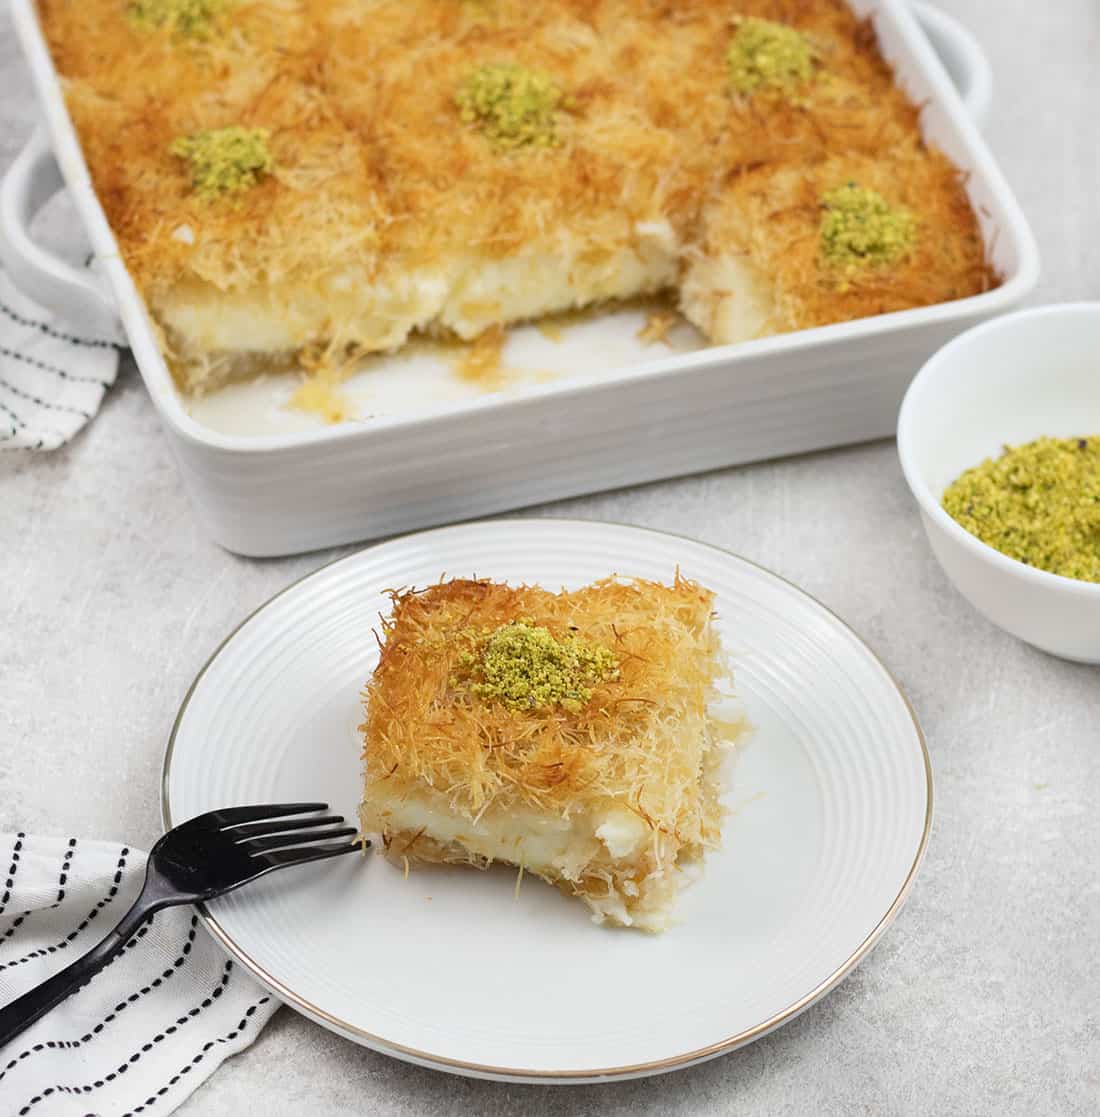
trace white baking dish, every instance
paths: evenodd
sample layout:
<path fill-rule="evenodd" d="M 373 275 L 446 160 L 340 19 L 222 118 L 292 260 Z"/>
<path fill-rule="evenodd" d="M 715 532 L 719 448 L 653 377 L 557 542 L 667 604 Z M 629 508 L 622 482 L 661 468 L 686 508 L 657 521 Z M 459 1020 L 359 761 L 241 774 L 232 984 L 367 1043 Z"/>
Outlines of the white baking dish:
<path fill-rule="evenodd" d="M 943 342 L 976 322 L 1015 306 L 1037 283 L 1038 257 L 1032 233 L 975 125 L 990 103 L 989 66 L 971 37 L 943 13 L 899 0 L 850 0 L 856 13 L 873 17 L 882 49 L 910 97 L 927 105 L 921 117 L 926 136 L 968 174 L 968 189 L 1002 285 L 987 293 L 954 302 L 730 346 L 714 347 L 602 371 L 598 377 L 567 377 L 481 398 L 426 403 L 416 414 L 383 415 L 328 428 L 255 436 L 221 434 L 196 421 L 180 399 L 156 342 L 141 298 L 124 266 L 89 176 L 31 0 L 12 0 L 14 20 L 44 109 L 45 125 L 12 167 L 0 191 L 0 255 L 16 283 L 30 296 L 67 314 L 76 323 L 129 344 L 168 435 L 197 512 L 215 539 L 229 550 L 251 555 L 285 554 L 437 524 L 570 495 L 891 435 L 901 397 L 914 372 Z M 68 187 L 110 289 L 106 291 L 32 242 L 27 229 L 36 210 L 63 185 Z M 571 361 L 566 338 L 560 363 Z"/>

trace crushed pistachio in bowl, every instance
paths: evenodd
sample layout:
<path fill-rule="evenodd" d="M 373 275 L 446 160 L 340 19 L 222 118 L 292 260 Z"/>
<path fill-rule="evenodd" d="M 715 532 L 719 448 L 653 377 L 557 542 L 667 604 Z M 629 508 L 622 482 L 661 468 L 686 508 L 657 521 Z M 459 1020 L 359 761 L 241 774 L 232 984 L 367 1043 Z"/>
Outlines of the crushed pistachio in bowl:
<path fill-rule="evenodd" d="M 1007 632 L 1048 653 L 1072 661 L 1100 666 L 1100 580 L 1089 577 L 1100 552 L 1100 506 L 1096 475 L 1100 457 L 1100 423 L 1100 301 L 1033 307 L 991 319 L 953 338 L 923 365 L 908 389 L 898 417 L 897 444 L 901 468 L 916 501 L 930 547 L 945 575 L 978 612 Z M 966 619 L 944 616 L 945 637 L 951 625 Z"/>
<path fill-rule="evenodd" d="M 1022 445 L 1006 446 L 1002 454 L 962 473 L 944 492 L 943 507 L 952 518 L 974 536 L 1001 553 L 1036 568 L 1069 578 L 1100 583 L 1100 435 L 1058 439 L 1043 437 Z"/>

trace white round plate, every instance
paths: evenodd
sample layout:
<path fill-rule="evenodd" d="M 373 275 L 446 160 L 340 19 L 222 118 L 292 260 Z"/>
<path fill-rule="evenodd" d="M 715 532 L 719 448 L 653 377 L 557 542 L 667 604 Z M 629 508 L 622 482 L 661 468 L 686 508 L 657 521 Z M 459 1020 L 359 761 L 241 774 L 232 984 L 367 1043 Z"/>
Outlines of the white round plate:
<path fill-rule="evenodd" d="M 163 812 L 166 828 L 213 807 L 254 803 L 321 799 L 353 819 L 360 795 L 359 693 L 378 659 L 373 630 L 390 605 L 384 591 L 461 575 L 571 589 L 612 574 L 669 580 L 676 568 L 714 590 L 721 636 L 733 659 L 737 691 L 755 728 L 734 762 L 721 852 L 708 858 L 701 878 L 681 893 L 676 927 L 659 936 L 595 926 L 581 904 L 530 878 L 515 898 L 515 871 L 427 868 L 403 874 L 374 853 L 279 872 L 209 905 L 207 927 L 243 965 L 287 1003 L 328 1028 L 379 1051 L 451 1072 L 519 1081 L 574 1082 L 645 1075 L 688 1065 L 748 1043 L 794 1017 L 835 985 L 871 948 L 902 905 L 923 854 L 931 823 L 932 789 L 928 756 L 912 710 L 886 669 L 861 640 L 829 611 L 783 579 L 715 547 L 653 531 L 605 523 L 552 520 L 502 520 L 430 531 L 383 543 L 331 564 L 279 594 L 232 633 L 196 680 L 178 716 L 165 759 Z"/>

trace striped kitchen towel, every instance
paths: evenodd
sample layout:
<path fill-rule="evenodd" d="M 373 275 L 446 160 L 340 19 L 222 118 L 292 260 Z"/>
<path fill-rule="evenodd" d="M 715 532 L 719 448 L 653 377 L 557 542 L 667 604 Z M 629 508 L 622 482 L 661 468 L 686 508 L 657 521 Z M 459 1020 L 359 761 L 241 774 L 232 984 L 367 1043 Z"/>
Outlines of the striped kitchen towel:
<path fill-rule="evenodd" d="M 56 449 L 71 440 L 97 412 L 107 388 L 116 380 L 120 350 L 111 342 L 81 334 L 23 296 L 0 269 L 0 451 L 46 451 Z"/>
<path fill-rule="evenodd" d="M 86 986 L 0 1050 L 0 1113 L 7 1117 L 127 1117 L 138 1114 L 166 1114 L 182 1103 L 225 1059 L 251 1044 L 279 1004 L 229 959 L 201 925 L 192 907 L 162 910 L 139 929 L 120 955 Z M 0 835 L 0 1004 L 4 1004 L 50 976 L 91 947 L 111 929 L 140 892 L 147 855 L 139 850 L 101 842 L 20 835 Z"/>

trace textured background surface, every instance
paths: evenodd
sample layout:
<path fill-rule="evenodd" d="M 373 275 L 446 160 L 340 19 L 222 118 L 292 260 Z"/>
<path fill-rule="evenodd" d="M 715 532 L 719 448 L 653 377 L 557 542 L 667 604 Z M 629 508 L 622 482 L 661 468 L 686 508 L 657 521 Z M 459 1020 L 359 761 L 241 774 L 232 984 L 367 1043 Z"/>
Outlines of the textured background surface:
<path fill-rule="evenodd" d="M 637 1111 L 796 1114 L 1092 1114 L 1100 1110 L 1100 879 L 1100 670 L 1061 663 L 1012 640 L 970 610 L 945 582 L 928 549 L 889 442 L 569 501 L 544 512 L 611 519 L 681 532 L 736 550 L 801 584 L 848 620 L 878 651 L 906 687 L 926 727 L 937 779 L 937 817 L 929 854 L 911 900 L 879 948 L 838 990 L 787 1028 L 741 1052 L 661 1080 L 577 1089 L 507 1087 L 444 1077 L 360 1049 L 283 1010 L 249 1052 L 227 1064 L 185 1107 L 186 1114 L 297 1113 L 631 1113 Z M 251 608 L 331 555 L 262 562 L 237 559 L 206 541 L 196 527 L 140 381 L 128 361 L 98 420 L 67 450 L 0 470 L 0 826 L 118 838 L 148 846 L 157 834 L 159 776 L 163 746 L 179 701 L 214 646 Z M 1035 302 L 1100 297 L 1100 64 L 1100 10 L 1094 0 L 957 0 L 945 5 L 978 34 L 991 55 L 998 85 L 987 135 L 1038 235 L 1045 271 Z M 34 101 L 4 13 L 0 13 L 0 164 L 7 165 L 33 126 Z"/>

